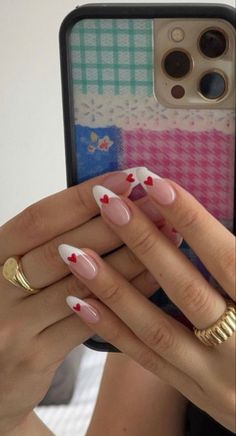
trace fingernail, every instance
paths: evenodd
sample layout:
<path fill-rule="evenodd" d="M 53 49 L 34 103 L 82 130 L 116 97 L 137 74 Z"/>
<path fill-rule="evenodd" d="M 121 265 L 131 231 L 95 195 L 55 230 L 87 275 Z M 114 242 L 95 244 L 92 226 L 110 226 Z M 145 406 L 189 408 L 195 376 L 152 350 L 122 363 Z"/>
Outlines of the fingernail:
<path fill-rule="evenodd" d="M 180 247 L 183 241 L 183 236 L 182 238 L 181 234 L 174 232 L 172 232 L 172 239 L 175 244 L 177 247 L 178 248 Z"/>
<path fill-rule="evenodd" d="M 122 199 L 115 194 L 111 191 L 107 189 L 102 186 L 96 185 L 93 189 L 93 193 L 95 200 L 100 208 L 113 224 L 120 226 L 127 224 L 131 218 L 131 214 L 129 209 Z"/>
<path fill-rule="evenodd" d="M 156 201 L 162 205 L 168 205 L 172 203 L 175 199 L 176 195 L 174 190 L 169 182 L 150 171 L 146 167 L 141 167 L 136 169 L 136 175 L 138 179 L 144 188 Z"/>
<path fill-rule="evenodd" d="M 167 238 L 169 239 L 178 247 L 180 246 L 183 240 L 183 238 L 180 233 L 178 233 L 169 223 L 165 223 L 160 227 L 158 227 Z"/>
<path fill-rule="evenodd" d="M 137 179 L 136 174 L 136 168 L 130 168 L 132 169 L 127 169 L 117 173 L 109 175 L 108 177 L 103 180 L 103 184 L 105 187 L 118 194 L 124 194 L 129 195 L 134 188 L 136 186 L 140 183 Z"/>
<path fill-rule="evenodd" d="M 66 298 L 66 301 L 69 306 L 81 319 L 90 323 L 97 323 L 100 319 L 100 317 L 96 309 L 91 306 L 91 305 L 80 299 L 76 297 L 70 296 Z"/>
<path fill-rule="evenodd" d="M 93 258 L 82 250 L 72 246 L 65 244 L 61 244 L 58 248 L 60 256 L 61 256 L 65 263 L 69 265 L 72 272 L 86 279 L 91 280 L 96 276 L 98 271 L 98 267 Z"/>

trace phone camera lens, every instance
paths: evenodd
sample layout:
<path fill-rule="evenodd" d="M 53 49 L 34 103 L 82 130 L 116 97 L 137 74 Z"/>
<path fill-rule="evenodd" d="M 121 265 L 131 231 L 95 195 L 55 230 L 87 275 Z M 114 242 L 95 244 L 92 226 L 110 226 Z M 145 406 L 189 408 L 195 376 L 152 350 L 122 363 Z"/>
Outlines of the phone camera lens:
<path fill-rule="evenodd" d="M 220 74 L 215 72 L 210 72 L 212 73 L 208 73 L 201 78 L 199 88 L 202 95 L 206 98 L 211 100 L 220 98 L 225 92 L 226 88 L 226 85 L 224 77 Z"/>
<path fill-rule="evenodd" d="M 210 58 L 215 58 L 220 56 L 225 52 L 227 43 L 226 44 L 226 39 L 223 33 L 220 31 L 213 29 L 206 31 L 200 38 L 199 45 L 201 50 L 204 55 Z"/>
<path fill-rule="evenodd" d="M 185 52 L 181 51 L 173 51 L 166 56 L 164 60 L 164 66 L 165 70 L 169 76 L 170 76 L 177 79 L 181 78 L 187 75 L 187 74 L 190 70 L 191 66 L 191 61 L 189 57 Z"/>

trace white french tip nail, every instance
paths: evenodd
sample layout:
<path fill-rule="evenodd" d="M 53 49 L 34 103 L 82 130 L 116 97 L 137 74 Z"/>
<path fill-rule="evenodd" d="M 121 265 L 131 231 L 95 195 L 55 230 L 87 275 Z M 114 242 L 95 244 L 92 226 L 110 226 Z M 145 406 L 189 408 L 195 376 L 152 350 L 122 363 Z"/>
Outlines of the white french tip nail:
<path fill-rule="evenodd" d="M 71 258 L 73 263 L 73 260 L 74 256 L 84 255 L 85 253 L 81 250 L 73 246 L 71 246 L 66 244 L 62 244 L 58 246 L 58 250 L 61 257 L 65 263 L 69 265 L 70 264 L 70 260 L 67 258 Z"/>
<path fill-rule="evenodd" d="M 66 301 L 68 305 L 72 310 L 77 310 L 75 309 L 78 304 L 81 306 L 88 306 L 88 304 L 82 300 L 77 297 L 72 296 L 68 296 L 66 299 Z M 79 310 L 79 307 L 78 308 Z"/>
<path fill-rule="evenodd" d="M 78 302 L 80 305 L 84 304 L 83 300 L 80 299 L 76 297 L 70 296 L 69 295 L 66 299 L 66 301 L 68 305 L 72 310 L 76 305 Z"/>
<path fill-rule="evenodd" d="M 108 204 L 110 198 L 119 198 L 117 195 L 108 189 L 100 185 L 95 185 L 93 188 L 93 195 L 95 199 L 96 202 L 101 209 L 102 205 L 103 204 Z"/>
<path fill-rule="evenodd" d="M 146 182 L 148 178 L 157 179 L 161 180 L 161 177 L 147 169 L 146 167 L 138 167 L 136 170 L 136 176 L 139 181 L 146 190 L 147 186 L 147 183 L 143 183 Z"/>
<path fill-rule="evenodd" d="M 137 178 L 136 174 L 136 170 L 140 167 L 133 167 L 135 168 L 130 168 L 123 170 L 122 171 L 127 174 L 127 182 L 128 180 L 131 184 L 131 189 L 134 189 L 138 184 L 139 186 L 140 182 Z"/>
<path fill-rule="evenodd" d="M 86 302 L 76 297 L 70 296 L 66 298 L 66 301 L 69 307 L 81 318 L 85 321 L 91 323 L 97 323 L 100 319 L 100 317 L 97 310 L 89 304 Z"/>

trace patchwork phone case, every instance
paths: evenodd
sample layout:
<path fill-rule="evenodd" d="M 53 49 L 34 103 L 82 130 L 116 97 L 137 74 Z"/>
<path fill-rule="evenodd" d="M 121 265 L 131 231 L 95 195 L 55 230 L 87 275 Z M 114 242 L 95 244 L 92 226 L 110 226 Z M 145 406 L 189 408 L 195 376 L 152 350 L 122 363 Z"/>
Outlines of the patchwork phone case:
<path fill-rule="evenodd" d="M 235 157 L 235 111 L 226 109 L 180 109 L 164 107 L 154 96 L 153 18 L 94 18 L 94 16 L 87 18 L 80 19 L 73 18 L 67 27 L 66 48 L 68 70 L 66 71 L 68 89 L 64 89 L 65 126 L 67 130 L 67 159 L 68 181 L 73 176 L 73 185 L 108 171 L 144 166 L 163 177 L 171 178 L 193 194 L 204 206 L 213 215 L 232 231 L 234 215 Z M 163 291 L 158 290 L 150 300 L 188 326 L 188 322 Z M 199 259 L 184 241 L 181 248 L 207 279 L 216 286 L 214 280 Z M 103 350 L 117 350 L 109 344 L 104 344 L 94 339 L 85 343 L 92 348 Z M 140 194 L 137 188 L 136 197 Z"/>

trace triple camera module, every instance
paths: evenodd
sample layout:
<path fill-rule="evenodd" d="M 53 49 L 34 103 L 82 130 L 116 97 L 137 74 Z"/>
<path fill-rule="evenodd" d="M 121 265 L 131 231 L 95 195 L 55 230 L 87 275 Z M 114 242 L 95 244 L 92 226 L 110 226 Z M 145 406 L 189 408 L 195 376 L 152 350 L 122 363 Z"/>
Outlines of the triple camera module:
<path fill-rule="evenodd" d="M 199 37 L 197 42 L 198 48 L 203 58 L 210 60 L 219 58 L 224 55 L 228 47 L 228 42 L 224 33 L 220 30 L 212 28 L 204 31 Z M 184 50 L 178 49 L 167 52 L 163 60 L 162 67 L 167 75 L 172 78 L 179 80 L 187 76 L 192 70 L 193 66 L 193 62 L 192 58 L 188 52 Z M 203 74 L 198 80 L 199 81 L 198 86 L 199 93 L 206 99 L 211 100 L 216 100 L 222 98 L 225 94 L 227 87 L 226 77 L 224 76 L 223 72 L 210 69 Z M 180 37 L 181 33 L 179 28 L 179 33 L 176 32 L 176 36 Z M 177 93 L 176 96 L 172 94 L 175 98 L 180 98 Z"/>

